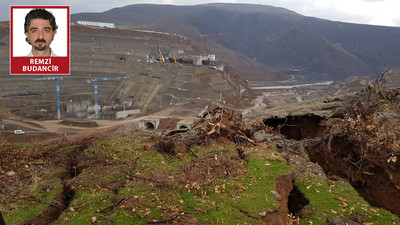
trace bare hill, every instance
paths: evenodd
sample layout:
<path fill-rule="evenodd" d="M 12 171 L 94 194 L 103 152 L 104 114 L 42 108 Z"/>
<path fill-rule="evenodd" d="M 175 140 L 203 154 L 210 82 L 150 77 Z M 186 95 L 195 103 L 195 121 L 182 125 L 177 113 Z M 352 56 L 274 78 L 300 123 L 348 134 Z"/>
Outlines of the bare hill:
<path fill-rule="evenodd" d="M 184 110 L 180 110 L 181 106 L 190 105 L 192 115 L 211 102 L 218 102 L 221 97 L 226 101 L 233 102 L 239 92 L 239 85 L 229 72 L 218 70 L 210 66 L 197 66 L 192 63 L 160 63 L 155 60 L 151 62 L 145 62 L 148 55 L 157 58 L 159 48 L 166 59 L 176 56 L 182 57 L 182 44 L 180 36 L 168 34 L 158 34 L 128 29 L 109 29 L 87 26 L 71 25 L 71 75 L 64 76 L 60 83 L 60 95 L 61 113 L 63 117 L 82 118 L 94 116 L 95 112 L 94 106 L 95 102 L 94 84 L 93 79 L 98 78 L 113 78 L 113 80 L 98 81 L 98 102 L 102 108 L 100 113 L 102 118 L 112 119 L 116 117 L 116 112 L 126 110 L 138 110 L 142 113 L 154 112 L 167 107 L 176 107 L 170 111 L 184 114 Z M 1 76 L 0 81 L 0 107 L 15 108 L 19 109 L 18 115 L 38 119 L 52 119 L 57 112 L 56 95 L 56 82 L 31 80 L 40 76 L 9 76 L 8 52 L 9 44 L 9 23 L 0 23 L 0 50 L 2 59 L 0 65 Z M 185 47 L 185 59 L 192 60 L 200 55 L 196 47 L 188 40 Z"/>
<path fill-rule="evenodd" d="M 71 20 L 90 20 L 112 22 L 122 27 L 127 26 L 142 29 L 157 30 L 196 38 L 202 42 L 201 34 L 225 34 L 221 38 L 208 38 L 207 44 L 214 42 L 256 61 L 270 68 L 264 73 L 249 69 L 244 71 L 243 76 L 252 79 L 277 79 L 276 73 L 270 72 L 276 70 L 293 73 L 300 78 L 304 77 L 308 79 L 321 80 L 331 79 L 336 80 L 343 80 L 350 76 L 374 76 L 383 71 L 386 66 L 393 68 L 400 66 L 398 53 L 400 49 L 400 29 L 392 27 L 372 26 L 337 22 L 302 16 L 294 12 L 281 8 L 262 5 L 234 4 L 210 4 L 190 6 L 155 5 L 147 4 L 139 4 L 117 8 L 101 13 L 82 13 L 73 15 Z M 241 68 L 241 61 L 232 64 L 237 68 Z M 220 58 L 229 57 L 229 54 L 221 54 Z"/>

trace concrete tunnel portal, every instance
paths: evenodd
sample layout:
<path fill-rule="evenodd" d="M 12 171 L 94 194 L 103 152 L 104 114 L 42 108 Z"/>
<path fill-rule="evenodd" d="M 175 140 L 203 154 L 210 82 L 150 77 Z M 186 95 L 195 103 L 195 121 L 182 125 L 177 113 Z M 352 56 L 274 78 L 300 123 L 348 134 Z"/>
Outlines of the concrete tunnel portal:
<path fill-rule="evenodd" d="M 148 123 L 145 123 L 145 129 L 152 130 L 156 129 L 155 128 L 155 127 L 154 123 L 150 122 L 146 122 Z"/>

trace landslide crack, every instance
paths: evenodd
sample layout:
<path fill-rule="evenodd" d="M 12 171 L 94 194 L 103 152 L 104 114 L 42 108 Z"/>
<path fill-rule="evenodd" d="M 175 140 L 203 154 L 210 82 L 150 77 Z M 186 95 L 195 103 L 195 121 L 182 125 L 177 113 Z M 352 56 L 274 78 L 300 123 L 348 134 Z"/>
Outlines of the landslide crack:
<path fill-rule="evenodd" d="M 293 182 L 293 188 L 288 197 L 288 207 L 289 213 L 294 214 L 292 215 L 298 216 L 298 214 L 304 207 L 310 203 L 308 199 L 305 196 Z"/>
<path fill-rule="evenodd" d="M 65 168 L 65 169 L 59 176 L 63 187 L 61 193 L 57 194 L 49 204 L 47 208 L 42 211 L 42 213 L 29 221 L 25 222 L 24 225 L 32 225 L 49 224 L 57 220 L 64 210 L 65 210 L 69 207 L 70 203 L 74 200 L 76 192 L 72 187 L 71 180 L 76 177 L 81 173 L 82 169 L 78 167 L 78 162 L 77 158 L 82 152 L 83 150 L 80 146 L 72 151 L 67 155 L 65 160 L 61 160 Z"/>
<path fill-rule="evenodd" d="M 298 116 L 288 116 L 284 118 L 278 118 L 276 117 L 264 119 L 263 122 L 266 125 L 274 128 L 280 133 L 288 139 L 300 140 L 307 139 L 311 139 L 319 136 L 324 130 L 325 132 L 325 127 L 320 123 L 323 123 L 324 119 L 323 117 L 311 114 L 306 115 Z"/>

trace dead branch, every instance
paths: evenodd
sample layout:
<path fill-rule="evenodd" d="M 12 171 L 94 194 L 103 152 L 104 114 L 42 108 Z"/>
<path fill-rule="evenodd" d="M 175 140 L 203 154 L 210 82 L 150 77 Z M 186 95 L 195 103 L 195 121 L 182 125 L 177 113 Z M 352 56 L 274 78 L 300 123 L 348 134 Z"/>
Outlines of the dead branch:
<path fill-rule="evenodd" d="M 178 215 L 173 216 L 170 218 L 158 220 L 147 221 L 147 224 L 159 224 L 164 223 L 171 222 L 176 219 L 180 216 L 180 213 L 176 214 Z"/>
<path fill-rule="evenodd" d="M 260 218 L 256 217 L 253 216 L 249 213 L 237 207 L 238 210 L 245 215 L 250 218 L 254 219 L 258 219 Z"/>
<path fill-rule="evenodd" d="M 242 98 L 247 97 L 249 96 L 243 95 L 241 96 L 240 96 L 238 100 L 237 100 L 233 109 L 230 116 L 230 119 L 232 119 L 235 111 L 236 110 L 239 103 L 242 99 Z"/>
<path fill-rule="evenodd" d="M 21 196 L 18 198 L 28 201 L 33 202 L 42 203 L 40 199 L 29 194 L 24 192 L 19 192 L 18 194 L 26 196 L 27 197 L 21 197 Z"/>
<path fill-rule="evenodd" d="M 197 214 L 208 213 L 206 212 L 213 209 L 217 209 L 219 207 L 213 207 L 208 209 L 202 210 L 198 210 L 194 209 L 195 211 L 180 211 L 175 215 L 169 218 L 164 219 L 156 220 L 147 221 L 147 224 L 158 224 L 171 222 L 178 218 L 180 216 L 182 216 L 186 214 Z M 191 208 L 193 209 L 193 207 L 187 206 L 185 206 Z"/>
<path fill-rule="evenodd" d="M 104 213 L 108 211 L 112 211 L 114 208 L 119 206 L 120 205 L 125 201 L 126 201 L 126 198 L 122 198 L 114 202 L 109 206 L 100 210 L 101 213 Z"/>
<path fill-rule="evenodd" d="M 193 152 L 193 149 L 192 151 L 189 147 L 187 150 L 196 158 L 199 158 L 199 156 Z"/>
<path fill-rule="evenodd" d="M 143 177 L 138 176 L 134 175 L 131 176 L 137 179 L 140 179 L 151 182 L 156 183 L 162 183 L 159 181 L 154 179 Z"/>
<path fill-rule="evenodd" d="M 245 139 L 251 143 L 255 145 L 255 141 L 249 138 L 239 130 L 238 133 L 240 134 L 239 137 L 243 137 L 241 138 Z"/>
<path fill-rule="evenodd" d="M 100 215 L 100 217 L 102 217 L 109 221 L 110 221 L 114 224 L 116 224 L 115 220 L 113 220 L 113 219 L 109 217 L 104 215 Z"/>
<path fill-rule="evenodd" d="M 212 131 L 207 132 L 208 137 L 209 136 L 215 133 L 220 134 L 220 123 L 216 123 L 218 124 L 215 124 L 211 130 Z"/>
<path fill-rule="evenodd" d="M 383 98 L 386 100 L 387 100 L 386 95 L 384 94 L 382 90 L 381 81 L 386 73 L 391 73 L 387 71 L 387 67 L 384 72 L 379 76 L 377 78 L 375 82 L 378 87 L 379 90 L 378 90 Z"/>
<path fill-rule="evenodd" d="M 0 182 L 4 184 L 7 188 L 11 190 L 12 192 L 17 193 L 16 191 L 4 182 L 0 180 Z"/>

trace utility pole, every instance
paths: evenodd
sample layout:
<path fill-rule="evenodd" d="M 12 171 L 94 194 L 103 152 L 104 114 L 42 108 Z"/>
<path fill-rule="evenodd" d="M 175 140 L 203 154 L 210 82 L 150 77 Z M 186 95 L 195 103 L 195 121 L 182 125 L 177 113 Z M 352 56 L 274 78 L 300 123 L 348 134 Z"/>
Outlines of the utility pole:
<path fill-rule="evenodd" d="M 94 78 L 89 81 L 94 83 L 95 105 L 95 118 L 98 119 L 99 117 L 98 112 L 99 114 L 100 106 L 98 104 L 98 81 L 116 80 L 122 79 L 126 79 L 129 77 L 108 77 L 104 78 Z"/>
<path fill-rule="evenodd" d="M 62 77 L 47 77 L 45 78 L 33 78 L 33 80 L 56 80 L 56 84 L 57 98 L 57 119 L 59 120 L 61 119 L 60 104 L 60 95 L 59 80 L 61 80 L 64 78 Z"/>

